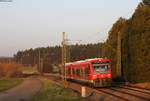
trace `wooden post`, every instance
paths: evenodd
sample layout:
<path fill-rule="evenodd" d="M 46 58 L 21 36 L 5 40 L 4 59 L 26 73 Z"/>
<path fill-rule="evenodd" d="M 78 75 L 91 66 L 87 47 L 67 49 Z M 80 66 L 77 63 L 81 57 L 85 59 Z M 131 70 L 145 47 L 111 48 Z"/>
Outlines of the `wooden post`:
<path fill-rule="evenodd" d="M 116 68 L 117 66 L 116 71 L 117 77 L 121 77 L 122 73 L 121 72 L 121 54 L 122 56 L 121 51 L 121 34 L 122 33 L 118 32 L 118 40 L 117 44 L 118 42 L 117 49 L 117 64 Z"/>
<path fill-rule="evenodd" d="M 86 97 L 86 88 L 87 87 L 83 86 L 81 88 L 81 97 Z"/>

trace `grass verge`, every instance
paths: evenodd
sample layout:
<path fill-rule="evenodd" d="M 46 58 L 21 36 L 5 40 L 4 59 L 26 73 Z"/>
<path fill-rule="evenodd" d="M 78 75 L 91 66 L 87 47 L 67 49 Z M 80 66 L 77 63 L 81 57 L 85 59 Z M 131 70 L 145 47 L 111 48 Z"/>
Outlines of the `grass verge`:
<path fill-rule="evenodd" d="M 21 78 L 0 78 L 0 92 L 6 90 L 7 90 L 19 84 L 23 81 Z"/>
<path fill-rule="evenodd" d="M 81 98 L 78 97 L 76 93 L 74 93 L 71 89 L 65 88 L 55 83 L 48 80 L 42 79 L 41 79 L 43 83 L 43 87 L 39 93 L 34 96 L 31 100 L 32 101 L 81 101 Z"/>

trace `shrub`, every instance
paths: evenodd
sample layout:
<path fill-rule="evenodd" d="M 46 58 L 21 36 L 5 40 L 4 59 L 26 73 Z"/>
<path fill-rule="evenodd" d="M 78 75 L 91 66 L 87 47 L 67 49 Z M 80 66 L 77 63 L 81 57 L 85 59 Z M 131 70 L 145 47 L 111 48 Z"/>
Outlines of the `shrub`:
<path fill-rule="evenodd" d="M 22 72 L 21 67 L 21 65 L 14 63 L 9 63 L 7 64 L 0 64 L 0 77 L 17 77 L 21 76 Z"/>

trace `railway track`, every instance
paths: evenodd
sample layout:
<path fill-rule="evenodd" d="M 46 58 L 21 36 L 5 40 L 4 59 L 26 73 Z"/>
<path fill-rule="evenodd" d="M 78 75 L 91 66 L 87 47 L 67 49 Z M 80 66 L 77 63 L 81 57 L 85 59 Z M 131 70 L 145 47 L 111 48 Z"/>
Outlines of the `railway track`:
<path fill-rule="evenodd" d="M 150 89 L 146 88 L 139 87 L 127 85 L 123 85 L 125 86 L 119 86 L 122 87 L 126 88 L 124 87 L 128 88 L 137 89 L 142 91 L 149 92 L 150 94 Z"/>
<path fill-rule="evenodd" d="M 101 94 L 105 94 L 106 98 L 108 97 L 112 100 L 108 100 L 106 101 L 150 101 L 150 90 L 148 89 L 141 88 L 137 87 L 135 87 L 124 85 L 117 86 L 113 87 L 101 88 L 92 88 L 86 85 L 75 82 L 69 82 L 70 84 L 73 83 L 78 85 L 76 86 L 87 86 L 85 87 L 89 88 L 95 92 Z M 61 80 L 60 77 L 58 77 L 51 75 L 53 76 L 43 76 L 50 79 L 56 82 L 59 82 Z M 115 100 L 112 99 L 117 99 Z"/>
<path fill-rule="evenodd" d="M 127 89 L 130 90 L 139 92 L 144 93 L 150 95 L 150 90 L 148 89 L 141 88 L 137 87 L 125 86 L 119 86 L 119 88 Z"/>
<path fill-rule="evenodd" d="M 99 93 L 100 92 L 104 93 L 111 96 L 124 101 L 133 101 L 131 100 L 130 100 L 121 96 L 120 96 L 116 94 L 114 94 L 108 91 L 101 89 L 95 89 L 95 91 Z"/>
<path fill-rule="evenodd" d="M 137 88 L 139 89 L 135 88 L 137 89 L 130 87 L 130 88 L 122 86 L 123 87 L 117 87 L 103 88 L 96 88 L 96 90 L 104 93 L 115 97 L 125 101 L 150 101 L 150 91 L 142 88 L 143 89 Z M 143 90 L 145 91 L 140 91 Z"/>

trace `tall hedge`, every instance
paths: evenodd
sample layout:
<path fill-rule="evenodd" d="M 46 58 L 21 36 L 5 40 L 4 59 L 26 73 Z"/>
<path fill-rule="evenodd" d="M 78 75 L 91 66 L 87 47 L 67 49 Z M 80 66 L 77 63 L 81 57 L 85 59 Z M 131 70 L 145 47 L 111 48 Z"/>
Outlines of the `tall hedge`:
<path fill-rule="evenodd" d="M 131 18 L 127 20 L 122 18 L 121 18 L 114 24 L 112 28 L 109 32 L 109 36 L 106 42 L 106 44 L 107 50 L 106 48 L 107 53 L 105 55 L 109 57 L 112 61 L 113 65 L 113 73 L 115 78 L 116 72 L 115 74 L 117 61 L 116 59 L 117 53 L 117 41 L 118 33 L 122 34 L 121 35 L 121 43 L 122 61 L 122 70 L 123 78 L 127 81 L 135 83 L 136 82 L 145 82 L 150 81 L 150 7 L 148 6 L 146 6 L 141 3 L 140 3 L 135 11 L 135 12 Z"/>
<path fill-rule="evenodd" d="M 124 70 L 123 73 L 125 74 L 124 76 L 127 81 L 134 82 L 139 82 L 150 81 L 150 77 L 149 79 L 150 73 L 150 7 L 140 4 L 137 8 L 135 12 L 131 18 L 126 22 L 124 29 L 122 33 L 124 33 L 123 39 L 122 42 L 123 47 L 122 49 L 123 53 L 122 62 Z"/>

